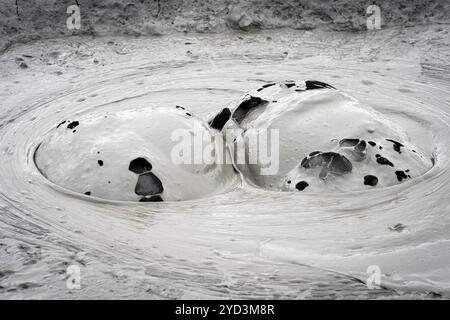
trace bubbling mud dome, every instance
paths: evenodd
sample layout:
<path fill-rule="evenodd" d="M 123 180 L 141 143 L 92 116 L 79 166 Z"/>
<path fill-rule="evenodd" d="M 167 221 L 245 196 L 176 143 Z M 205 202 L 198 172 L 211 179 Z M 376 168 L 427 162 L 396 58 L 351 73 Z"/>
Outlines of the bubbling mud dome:
<path fill-rule="evenodd" d="M 353 98 L 320 81 L 286 81 L 277 83 L 269 83 L 244 95 L 237 104 L 221 110 L 208 124 L 181 106 L 171 108 L 139 108 L 111 113 L 88 114 L 73 120 L 63 120 L 50 132 L 35 152 L 34 160 L 41 173 L 49 180 L 64 188 L 89 196 L 113 200 L 149 202 L 195 199 L 228 191 L 237 184 L 238 178 L 229 160 L 230 156 L 246 181 L 267 189 L 289 191 L 348 191 L 390 186 L 423 174 L 432 167 L 432 159 L 409 142 L 409 137 L 401 128 L 371 108 L 363 105 Z M 262 145 L 249 143 L 262 140 L 272 130 L 277 130 L 277 137 L 272 141 L 266 140 L 268 150 L 276 150 L 271 158 L 272 163 L 262 163 L 260 157 Z M 210 163 L 195 163 L 193 153 L 200 151 L 203 157 L 205 145 L 213 143 L 210 153 L 226 157 L 218 164 L 219 156 Z M 176 138 L 172 135 L 178 131 L 189 132 L 191 137 L 201 136 L 201 150 L 194 147 L 194 138 L 182 141 L 183 149 L 178 151 Z M 187 163 L 177 163 L 177 157 L 188 149 Z M 225 140 L 232 141 L 229 147 L 230 154 L 219 149 Z M 244 147 L 246 161 L 239 162 L 239 147 Z M 264 172 L 268 165 L 274 167 L 271 174 Z M 249 164 L 253 156 L 259 163 Z M 223 137 L 217 130 L 223 130 Z"/>
<path fill-rule="evenodd" d="M 186 200 L 204 197 L 230 190 L 237 181 L 237 176 L 230 164 L 209 164 L 195 163 L 189 154 L 186 163 L 177 163 L 179 154 L 174 154 L 177 143 L 187 143 L 185 149 L 193 151 L 193 139 L 182 141 L 174 141 L 177 137 L 171 135 L 176 132 L 188 132 L 192 137 L 199 136 L 205 143 L 214 143 L 222 137 L 210 128 L 201 120 L 185 110 L 181 105 L 171 109 L 159 108 L 144 108 L 80 116 L 75 120 L 64 120 L 51 130 L 36 150 L 34 160 L 41 173 L 52 182 L 67 189 L 90 196 L 113 200 L 151 202 L 159 202 L 165 200 Z M 215 151 L 214 144 L 211 152 Z"/>
<path fill-rule="evenodd" d="M 364 190 L 373 187 L 388 187 L 422 175 L 432 167 L 433 159 L 411 143 L 408 135 L 403 129 L 376 111 L 330 85 L 319 81 L 287 81 L 278 83 L 269 83 L 247 93 L 236 103 L 222 110 L 210 123 L 221 124 L 217 129 L 223 129 L 228 141 L 232 141 L 230 149 L 234 150 L 233 159 L 245 178 L 255 185 L 269 189 L 286 191 L 303 190 L 318 192 Z M 261 157 L 261 145 L 255 141 L 263 141 L 268 144 L 263 152 L 275 153 L 269 159 Z M 237 150 L 243 146 L 245 151 L 241 158 L 247 161 L 240 161 Z M 269 137 L 272 130 L 276 130 L 276 138 L 272 142 Z M 248 159 L 257 159 L 256 163 L 251 163 Z M 272 173 L 267 173 L 271 167 L 275 168 Z"/>

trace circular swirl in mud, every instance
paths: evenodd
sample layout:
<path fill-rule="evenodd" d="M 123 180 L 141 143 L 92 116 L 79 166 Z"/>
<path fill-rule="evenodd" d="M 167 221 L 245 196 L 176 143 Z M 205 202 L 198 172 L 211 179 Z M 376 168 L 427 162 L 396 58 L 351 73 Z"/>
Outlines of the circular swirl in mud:
<path fill-rule="evenodd" d="M 48 75 L 35 75 L 43 84 L 39 90 L 27 91 L 27 99 L 8 99 L 1 111 L 0 142 L 2 157 L 0 164 L 0 190 L 2 234 L 1 243 L 7 250 L 0 251 L 3 270 L 14 270 L 1 279 L 5 297 L 57 297 L 230 298 L 375 298 L 399 295 L 395 289 L 410 293 L 413 297 L 431 292 L 447 295 L 450 291 L 448 213 L 450 139 L 448 104 L 448 74 L 443 70 L 424 68 L 397 58 L 388 63 L 384 61 L 359 61 L 350 55 L 347 60 L 310 56 L 321 44 L 290 50 L 295 58 L 280 60 L 279 55 L 261 54 L 262 41 L 249 48 L 248 60 L 242 59 L 243 46 L 238 53 L 226 52 L 227 59 L 220 59 L 220 45 L 213 65 L 205 58 L 161 62 L 157 65 L 144 63 L 145 59 L 136 52 L 124 62 L 95 71 L 72 75 L 67 82 L 43 82 Z M 32 157 L 36 148 L 62 120 L 78 121 L 88 114 L 114 113 L 139 105 L 172 108 L 176 105 L 186 106 L 192 114 L 206 119 L 242 93 L 265 84 L 290 78 L 301 79 L 310 78 L 321 79 L 354 96 L 403 128 L 415 146 L 434 157 L 435 165 L 423 175 L 386 188 L 336 193 L 276 192 L 245 185 L 229 192 L 205 198 L 145 205 L 104 201 L 93 196 L 87 202 L 85 196 L 61 188 L 44 178 L 35 167 Z M 81 265 L 82 289 L 68 294 L 63 275 L 69 263 Z M 382 272 L 383 290 L 369 290 L 359 282 L 367 279 L 366 268 L 377 264 Z M 163 52 L 164 44 L 152 39 L 151 45 Z M 37 81 L 23 78 L 25 84 Z M 162 52 L 170 58 L 174 53 Z"/>

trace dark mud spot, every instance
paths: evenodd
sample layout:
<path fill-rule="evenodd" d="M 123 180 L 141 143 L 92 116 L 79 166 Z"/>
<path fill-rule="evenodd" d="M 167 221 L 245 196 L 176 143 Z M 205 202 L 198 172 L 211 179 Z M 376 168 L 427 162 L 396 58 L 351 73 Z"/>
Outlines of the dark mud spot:
<path fill-rule="evenodd" d="M 297 183 L 295 187 L 296 187 L 297 190 L 302 191 L 307 187 L 310 185 L 305 181 L 301 181 Z"/>
<path fill-rule="evenodd" d="M 326 88 L 337 89 L 332 86 L 323 82 L 311 80 L 306 80 L 308 81 L 305 81 L 307 91 L 308 90 L 317 89 L 321 89 Z"/>
<path fill-rule="evenodd" d="M 145 197 L 142 198 L 138 201 L 141 202 L 163 202 L 163 200 L 158 194 L 157 196 Z"/>
<path fill-rule="evenodd" d="M 185 108 L 181 106 L 179 106 L 177 104 L 176 108 L 179 109 L 185 110 Z"/>
<path fill-rule="evenodd" d="M 366 175 L 364 178 L 364 185 L 375 186 L 376 186 L 378 182 L 378 178 L 376 176 L 370 175 Z"/>
<path fill-rule="evenodd" d="M 366 144 L 365 140 L 359 139 L 342 139 L 339 143 L 340 146 L 343 147 L 354 147 L 354 148 L 356 151 L 361 152 L 365 151 L 367 145 Z"/>
<path fill-rule="evenodd" d="M 88 196 L 92 195 L 91 194 L 91 192 L 90 191 L 83 193 Z"/>
<path fill-rule="evenodd" d="M 357 145 L 360 141 L 360 139 L 342 139 L 341 141 L 340 139 L 339 145 L 345 147 L 353 147 Z"/>
<path fill-rule="evenodd" d="M 216 115 L 212 121 L 210 121 L 210 127 L 218 130 L 222 130 L 222 129 L 231 116 L 231 112 L 229 108 L 224 108 L 220 113 Z"/>
<path fill-rule="evenodd" d="M 98 164 L 99 166 L 103 166 L 104 164 L 103 160 L 98 160 Z"/>
<path fill-rule="evenodd" d="M 284 86 L 285 84 L 287 88 L 290 88 L 296 85 L 295 81 L 287 81 L 283 82 Z"/>
<path fill-rule="evenodd" d="M 401 182 L 403 180 L 408 178 L 408 175 L 403 171 L 402 171 L 398 170 L 400 171 L 395 171 L 396 176 L 398 181 Z"/>
<path fill-rule="evenodd" d="M 148 173 L 141 174 L 138 179 L 138 181 L 135 188 L 135 194 L 145 196 L 150 195 L 154 195 L 163 192 L 163 187 L 162 183 L 158 177 L 149 171 Z"/>
<path fill-rule="evenodd" d="M 378 164 L 383 165 L 388 165 L 392 167 L 394 167 L 393 163 L 388 160 L 388 159 L 383 157 L 378 154 L 376 156 L 377 159 L 376 160 Z"/>
<path fill-rule="evenodd" d="M 79 124 L 79 122 L 77 121 L 72 121 L 67 127 L 68 129 L 72 129 L 76 128 Z"/>
<path fill-rule="evenodd" d="M 47 177 L 44 172 L 41 171 L 37 165 L 36 161 L 37 153 L 42 143 L 42 142 L 38 144 L 35 149 L 33 155 L 33 161 L 36 166 L 41 174 L 46 177 Z"/>
<path fill-rule="evenodd" d="M 245 117 L 249 111 L 257 107 L 259 107 L 266 106 L 269 102 L 265 100 L 258 97 L 249 96 L 246 100 L 241 103 L 233 113 L 232 117 L 236 122 L 240 123 Z"/>
<path fill-rule="evenodd" d="M 358 144 L 355 146 L 355 150 L 359 152 L 364 152 L 366 149 L 367 145 L 365 141 L 366 140 L 360 140 Z"/>
<path fill-rule="evenodd" d="M 192 116 L 192 114 L 187 112 L 186 113 L 187 116 Z"/>
<path fill-rule="evenodd" d="M 276 84 L 277 83 L 267 83 L 269 84 L 265 84 L 261 86 L 261 87 L 257 89 L 258 92 L 263 90 L 264 89 L 272 86 Z"/>
<path fill-rule="evenodd" d="M 31 289 L 34 288 L 41 287 L 41 285 L 35 283 L 29 282 L 26 282 L 18 284 L 18 288 L 21 290 Z"/>
<path fill-rule="evenodd" d="M 368 141 L 368 144 L 373 147 L 376 146 L 376 143 L 372 141 Z"/>
<path fill-rule="evenodd" d="M 398 223 L 393 226 L 391 226 L 390 225 L 389 230 L 394 231 L 400 232 L 404 230 L 404 229 L 408 227 L 406 226 L 401 223 Z"/>
<path fill-rule="evenodd" d="M 305 168 L 309 167 L 309 162 L 308 157 L 305 157 L 301 162 L 301 166 Z"/>
<path fill-rule="evenodd" d="M 351 148 L 353 149 L 350 149 L 356 161 L 361 161 L 365 158 L 366 154 L 366 149 L 367 145 L 365 140 L 359 139 L 353 139 L 346 138 L 348 139 L 342 139 L 339 143 L 340 147 Z"/>
<path fill-rule="evenodd" d="M 301 165 L 303 168 L 321 167 L 322 169 L 319 175 L 320 178 L 324 178 L 330 173 L 340 175 L 348 173 L 352 171 L 352 163 L 344 156 L 338 153 L 332 152 L 322 152 L 306 158 L 302 160 Z"/>
<path fill-rule="evenodd" d="M 394 225 L 390 227 L 389 226 L 389 230 L 394 231 L 401 232 L 406 228 L 408 228 L 402 223 L 398 223 Z"/>
<path fill-rule="evenodd" d="M 401 149 L 399 148 L 404 147 L 404 145 L 394 140 L 390 139 L 387 139 L 385 140 L 393 143 L 393 148 L 396 152 L 401 153 Z"/>
<path fill-rule="evenodd" d="M 352 165 L 350 161 L 344 156 L 340 154 L 332 153 L 323 153 L 324 156 L 332 156 L 332 158 L 328 166 L 328 170 L 333 173 L 338 174 L 342 174 L 347 173 L 352 171 Z"/>
<path fill-rule="evenodd" d="M 58 128 L 62 125 L 66 123 L 68 121 L 63 121 L 57 125 L 57 129 Z"/>
<path fill-rule="evenodd" d="M 145 159 L 141 157 L 140 157 L 131 161 L 129 165 L 129 170 L 137 174 L 140 174 L 148 172 L 152 170 L 152 165 Z"/>

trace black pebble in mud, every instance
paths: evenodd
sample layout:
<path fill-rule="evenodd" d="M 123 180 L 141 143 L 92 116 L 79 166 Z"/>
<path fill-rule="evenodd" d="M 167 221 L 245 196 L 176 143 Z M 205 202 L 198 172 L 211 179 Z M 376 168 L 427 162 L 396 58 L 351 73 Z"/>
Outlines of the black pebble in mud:
<path fill-rule="evenodd" d="M 212 121 L 210 123 L 210 127 L 218 130 L 222 130 L 222 129 L 231 116 L 231 112 L 229 108 L 224 108 L 220 113 L 216 115 Z"/>
<path fill-rule="evenodd" d="M 376 143 L 372 141 L 368 141 L 368 144 L 373 147 L 376 146 Z"/>
<path fill-rule="evenodd" d="M 307 187 L 310 185 L 305 181 L 301 181 L 297 183 L 295 187 L 296 187 L 297 190 L 302 191 Z"/>
<path fill-rule="evenodd" d="M 401 153 L 401 149 L 399 148 L 404 147 L 404 145 L 394 140 L 390 139 L 387 139 L 385 140 L 393 143 L 393 148 L 396 152 Z"/>
<path fill-rule="evenodd" d="M 186 112 L 187 117 L 188 116 L 193 116 L 191 114 Z"/>
<path fill-rule="evenodd" d="M 242 121 L 250 110 L 257 107 L 266 106 L 269 102 L 265 100 L 258 97 L 249 96 L 246 100 L 241 103 L 233 113 L 232 117 L 239 123 Z"/>
<path fill-rule="evenodd" d="M 99 166 L 103 166 L 104 162 L 102 160 L 98 160 L 98 162 Z"/>
<path fill-rule="evenodd" d="M 286 88 L 290 88 L 296 85 L 295 81 L 286 81 L 282 83 L 288 87 Z"/>
<path fill-rule="evenodd" d="M 326 88 L 337 89 L 332 86 L 323 82 L 311 80 L 306 80 L 308 81 L 305 81 L 307 91 L 308 90 L 317 89 L 321 89 Z"/>
<path fill-rule="evenodd" d="M 395 173 L 399 182 L 400 182 L 405 179 L 407 179 L 408 176 L 406 175 L 404 171 L 395 171 Z"/>
<path fill-rule="evenodd" d="M 163 202 L 163 200 L 160 196 L 156 195 L 158 196 L 145 197 L 140 199 L 139 202 Z"/>
<path fill-rule="evenodd" d="M 152 165 L 145 159 L 141 157 L 140 157 L 131 161 L 129 165 L 129 170 L 137 174 L 140 174 L 151 171 L 152 169 Z"/>
<path fill-rule="evenodd" d="M 91 194 L 91 192 L 90 191 L 83 193 L 88 196 L 92 195 Z"/>
<path fill-rule="evenodd" d="M 67 127 L 68 129 L 72 129 L 76 128 L 79 124 L 79 122 L 77 121 L 72 121 Z"/>
<path fill-rule="evenodd" d="M 392 167 L 394 167 L 393 163 L 388 160 L 388 159 L 383 157 L 379 155 L 376 155 L 377 159 L 376 161 L 381 165 L 388 165 Z"/>
<path fill-rule="evenodd" d="M 378 182 L 378 178 L 376 176 L 370 175 L 366 175 L 364 178 L 364 185 L 375 186 L 376 186 Z"/>
<path fill-rule="evenodd" d="M 185 110 L 185 108 L 181 106 L 179 106 L 177 104 L 176 108 L 179 109 Z"/>
<path fill-rule="evenodd" d="M 163 192 L 163 187 L 162 183 L 158 177 L 149 171 L 148 173 L 142 174 L 139 176 L 138 181 L 135 188 L 135 192 L 136 194 L 144 196 L 157 194 Z"/>

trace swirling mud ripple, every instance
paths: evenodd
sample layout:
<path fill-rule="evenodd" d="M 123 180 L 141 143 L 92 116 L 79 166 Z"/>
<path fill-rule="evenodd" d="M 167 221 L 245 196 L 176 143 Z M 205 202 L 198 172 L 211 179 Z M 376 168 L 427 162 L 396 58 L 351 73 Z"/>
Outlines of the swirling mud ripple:
<path fill-rule="evenodd" d="M 289 48 L 289 58 L 272 48 L 263 51 L 264 40 L 242 48 L 239 39 L 228 52 L 219 41 L 207 37 L 196 40 L 197 46 L 174 50 L 161 39 L 146 43 L 145 49 L 127 49 L 127 59 L 105 55 L 112 63 L 93 68 L 70 69 L 61 76 L 47 75 L 52 66 L 35 67 L 33 74 L 9 74 L 11 83 L 2 90 L 2 95 L 8 97 L 3 104 L 0 116 L 0 143 L 2 160 L 0 166 L 0 296 L 5 297 L 80 297 L 203 298 L 233 297 L 248 298 L 380 298 L 398 296 L 426 297 L 448 295 L 450 291 L 449 178 L 450 133 L 448 72 L 438 65 L 425 67 L 417 57 L 393 55 L 362 62 L 352 50 L 346 51 L 347 55 L 327 54 L 323 40 Z M 311 78 L 323 80 L 354 96 L 404 127 L 412 142 L 432 156 L 435 165 L 427 173 L 391 187 L 342 193 L 309 194 L 267 191 L 244 184 L 227 193 L 195 200 L 176 202 L 134 203 L 88 198 L 53 184 L 40 174 L 33 160 L 35 150 L 46 134 L 62 121 L 95 111 L 116 111 L 136 106 L 154 105 L 160 107 L 186 106 L 195 115 L 205 118 L 250 89 L 271 81 Z M 66 286 L 66 267 L 73 263 L 81 267 L 81 290 L 68 290 Z M 365 285 L 367 267 L 377 265 L 381 271 L 381 289 L 369 290 Z M 11 55 L 47 48 L 18 47 Z M 166 54 L 166 60 L 148 56 L 157 51 Z M 61 51 L 70 46 L 49 44 Z M 204 45 L 209 49 L 208 54 L 200 50 Z M 76 63 L 68 58 L 67 65 Z"/>

